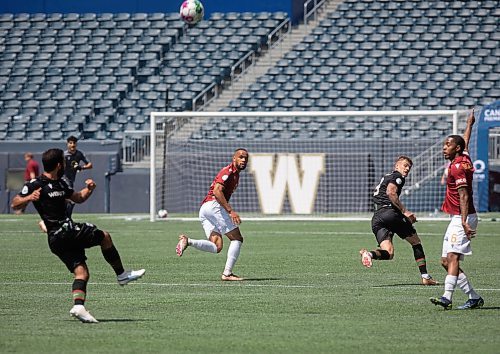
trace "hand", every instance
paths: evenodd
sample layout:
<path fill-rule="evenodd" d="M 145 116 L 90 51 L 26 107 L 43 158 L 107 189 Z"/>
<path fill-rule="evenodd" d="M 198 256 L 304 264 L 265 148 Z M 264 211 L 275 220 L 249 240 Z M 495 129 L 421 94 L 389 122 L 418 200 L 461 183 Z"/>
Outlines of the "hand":
<path fill-rule="evenodd" d="M 91 179 L 88 179 L 84 182 L 86 183 L 86 187 L 91 191 L 93 191 L 96 187 L 96 186 L 95 182 Z"/>
<path fill-rule="evenodd" d="M 238 214 L 233 210 L 230 211 L 232 212 L 229 212 L 231 219 L 235 225 L 237 225 L 241 224 L 241 220 Z"/>
<path fill-rule="evenodd" d="M 476 231 L 477 230 L 473 230 L 468 223 L 464 223 L 466 224 L 463 224 L 463 228 L 468 240 L 475 237 Z"/>
<path fill-rule="evenodd" d="M 467 119 L 467 124 L 471 126 L 475 123 L 474 108 L 473 108 L 470 113 Z"/>
<path fill-rule="evenodd" d="M 77 161 L 73 161 L 72 164 L 72 168 L 77 171 L 81 171 L 83 169 Z"/>
<path fill-rule="evenodd" d="M 28 196 L 30 202 L 31 201 L 38 201 L 40 199 L 41 187 L 37 189 L 34 192 Z"/>
<path fill-rule="evenodd" d="M 417 222 L 416 216 L 415 216 L 413 212 L 409 211 L 405 211 L 404 214 L 409 220 L 412 224 L 416 222 Z"/>

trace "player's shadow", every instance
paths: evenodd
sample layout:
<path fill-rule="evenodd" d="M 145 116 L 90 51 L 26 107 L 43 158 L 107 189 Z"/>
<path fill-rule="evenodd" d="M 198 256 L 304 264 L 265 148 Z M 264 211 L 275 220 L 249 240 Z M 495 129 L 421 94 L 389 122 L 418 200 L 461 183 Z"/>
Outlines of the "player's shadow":
<path fill-rule="evenodd" d="M 406 287 L 423 286 L 419 283 L 401 283 L 397 284 L 393 284 L 377 285 L 372 286 L 372 288 L 378 288 L 395 287 Z"/>
<path fill-rule="evenodd" d="M 113 322 L 146 322 L 155 321 L 157 320 L 139 319 L 125 319 L 118 318 L 114 319 L 98 319 L 99 324 L 100 323 Z M 72 319 L 68 320 L 66 321 L 73 322 L 79 322 Z"/>
<path fill-rule="evenodd" d="M 500 310 L 500 306 L 484 306 L 480 308 L 475 310 L 475 311 L 478 310 L 482 310 L 480 311 L 487 310 Z"/>
<path fill-rule="evenodd" d="M 244 281 L 273 281 L 282 280 L 282 278 L 270 277 L 266 277 L 268 278 L 244 278 Z"/>

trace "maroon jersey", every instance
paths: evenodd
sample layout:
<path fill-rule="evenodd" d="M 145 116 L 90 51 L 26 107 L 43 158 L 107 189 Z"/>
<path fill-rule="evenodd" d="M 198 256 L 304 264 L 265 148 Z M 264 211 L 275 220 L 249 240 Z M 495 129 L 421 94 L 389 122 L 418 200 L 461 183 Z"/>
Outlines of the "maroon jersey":
<path fill-rule="evenodd" d="M 207 195 L 202 202 L 202 204 L 208 201 L 212 201 L 216 199 L 213 192 L 214 188 L 217 183 L 224 185 L 224 196 L 228 202 L 233 193 L 236 189 L 238 185 L 239 179 L 239 172 L 233 165 L 232 163 L 222 168 L 213 181 L 211 185 Z"/>
<path fill-rule="evenodd" d="M 467 154 L 456 156 L 448 168 L 448 173 L 446 193 L 445 199 L 442 208 L 443 211 L 451 215 L 461 215 L 460 208 L 460 199 L 458 191 L 459 188 L 466 188 L 469 195 L 468 215 L 476 213 L 473 202 L 473 192 L 472 185 L 474 169 L 471 159 Z"/>
<path fill-rule="evenodd" d="M 25 181 L 29 181 L 32 179 L 31 178 L 30 174 L 33 173 L 35 174 L 35 178 L 39 176 L 39 165 L 35 160 L 31 159 L 27 162 L 27 164 L 24 175 L 24 179 Z"/>

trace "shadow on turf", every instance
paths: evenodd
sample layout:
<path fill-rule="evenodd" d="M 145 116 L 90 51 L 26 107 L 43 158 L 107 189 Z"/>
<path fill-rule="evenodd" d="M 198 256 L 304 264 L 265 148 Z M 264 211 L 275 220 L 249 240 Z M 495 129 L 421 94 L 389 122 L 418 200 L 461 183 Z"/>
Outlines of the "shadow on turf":
<path fill-rule="evenodd" d="M 420 283 L 401 283 L 397 284 L 393 284 L 377 285 L 375 285 L 371 286 L 374 288 L 378 288 L 395 287 L 403 287 L 407 286 L 407 287 L 422 286 Z"/>
<path fill-rule="evenodd" d="M 146 322 L 155 321 L 157 320 L 139 319 L 98 319 L 98 322 L 101 323 L 105 323 L 110 322 L 108 323 L 117 322 Z M 79 321 L 77 321 L 73 319 L 68 320 L 68 321 L 77 323 Z"/>
<path fill-rule="evenodd" d="M 244 278 L 244 281 L 269 281 L 278 280 L 282 280 L 282 278 L 269 277 L 267 278 Z"/>

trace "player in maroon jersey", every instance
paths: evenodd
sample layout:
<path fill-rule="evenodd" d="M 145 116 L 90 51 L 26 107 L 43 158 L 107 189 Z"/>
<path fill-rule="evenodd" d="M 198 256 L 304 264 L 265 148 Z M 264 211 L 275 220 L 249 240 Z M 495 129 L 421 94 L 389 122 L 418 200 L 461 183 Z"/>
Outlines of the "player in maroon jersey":
<path fill-rule="evenodd" d="M 223 247 L 223 240 L 222 235 L 225 234 L 230 241 L 230 245 L 228 249 L 226 265 L 221 277 L 222 281 L 239 281 L 244 279 L 232 273 L 232 270 L 238 258 L 243 239 L 238 226 L 241 222 L 240 216 L 234 210 L 229 203 L 229 199 L 238 186 L 240 172 L 246 168 L 249 157 L 248 150 L 239 147 L 234 153 L 232 161 L 230 164 L 221 169 L 213 181 L 207 195 L 202 202 L 199 213 L 199 217 L 208 240 L 197 240 L 189 238 L 182 233 L 179 237 L 179 241 L 176 247 L 176 252 L 179 257 L 182 256 L 186 248 L 190 246 L 202 251 L 214 253 L 220 253 Z"/>
<path fill-rule="evenodd" d="M 447 188 L 442 210 L 451 215 L 451 220 L 444 237 L 441 263 L 447 271 L 447 275 L 445 279 L 445 290 L 442 297 L 430 299 L 433 304 L 441 306 L 446 309 L 452 309 L 452 298 L 455 287 L 457 286 L 468 295 L 468 301 L 458 309 L 471 309 L 483 307 L 484 300 L 475 292 L 466 275 L 460 267 L 460 260 L 463 260 L 465 255 L 472 255 L 471 239 L 475 236 L 478 220 L 474 206 L 472 185 L 474 168 L 468 153 L 468 146 L 473 125 L 475 121 L 474 110 L 472 110 L 467 120 L 467 125 L 463 137 L 456 135 L 451 135 L 446 138 L 443 147 L 443 156 L 451 162 L 448 168 Z"/>

